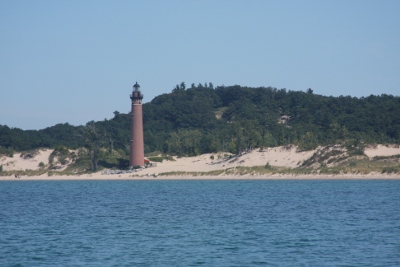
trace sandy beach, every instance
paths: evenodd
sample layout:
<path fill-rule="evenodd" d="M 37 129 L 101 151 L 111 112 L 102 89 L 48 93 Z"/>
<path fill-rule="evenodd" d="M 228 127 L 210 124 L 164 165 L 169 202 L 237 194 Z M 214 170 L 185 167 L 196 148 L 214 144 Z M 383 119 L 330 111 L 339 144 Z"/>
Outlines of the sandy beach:
<path fill-rule="evenodd" d="M 317 174 L 309 175 L 295 175 L 279 174 L 261 175 L 256 173 L 243 175 L 235 174 L 235 168 L 240 167 L 264 166 L 268 164 L 275 167 L 295 168 L 314 154 L 316 150 L 302 152 L 298 152 L 297 147 L 292 146 L 288 147 L 281 147 L 267 148 L 262 150 L 258 149 L 253 150 L 240 156 L 235 156 L 228 159 L 224 153 L 219 153 L 205 154 L 194 157 L 173 157 L 175 160 L 165 160 L 161 163 L 156 163 L 156 166 L 143 169 L 133 173 L 108 174 L 103 170 L 92 174 L 72 175 L 52 175 L 50 176 L 46 173 L 39 176 L 22 176 L 16 179 L 14 175 L 6 176 L 0 176 L 0 180 L 115 180 L 119 179 L 140 180 L 150 180 L 203 179 L 253 179 L 257 180 L 266 179 L 400 179 L 400 174 L 373 173 L 363 174 L 355 174 L 321 175 Z M 35 157 L 27 159 L 20 157 L 20 153 L 16 153 L 13 157 L 0 156 L 0 162 L 4 171 L 40 170 L 39 163 L 42 162 L 47 164 L 51 149 L 41 149 Z M 378 145 L 365 148 L 364 154 L 371 158 L 378 156 L 387 156 L 400 155 L 400 147 L 397 145 Z M 216 175 L 202 175 L 205 173 L 209 173 L 214 171 L 219 173 Z M 65 166 L 60 166 L 59 172 L 67 167 Z M 224 170 L 231 170 L 225 174 Z"/>

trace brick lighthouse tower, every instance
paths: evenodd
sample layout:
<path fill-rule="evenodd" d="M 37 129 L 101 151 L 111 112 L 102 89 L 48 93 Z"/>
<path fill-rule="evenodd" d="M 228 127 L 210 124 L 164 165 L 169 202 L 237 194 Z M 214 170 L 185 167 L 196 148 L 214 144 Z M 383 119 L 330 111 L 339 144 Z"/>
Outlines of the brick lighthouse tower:
<path fill-rule="evenodd" d="M 132 104 L 131 112 L 131 116 L 130 153 L 130 167 L 139 166 L 144 166 L 144 148 L 143 127 L 142 108 L 142 104 L 143 94 L 139 91 L 140 87 L 137 81 L 133 87 L 133 91 L 130 97 Z"/>

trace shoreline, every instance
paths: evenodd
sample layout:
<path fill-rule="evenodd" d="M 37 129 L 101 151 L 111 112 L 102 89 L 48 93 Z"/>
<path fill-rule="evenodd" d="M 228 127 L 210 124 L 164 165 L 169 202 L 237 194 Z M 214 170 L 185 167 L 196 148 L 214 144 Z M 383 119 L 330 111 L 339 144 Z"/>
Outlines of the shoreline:
<path fill-rule="evenodd" d="M 102 175 L 98 173 L 83 175 L 76 176 L 70 175 L 59 175 L 49 176 L 45 175 L 37 176 L 21 176 L 20 178 L 16 178 L 13 176 L 1 176 L 0 181 L 58 181 L 77 180 L 75 181 L 83 180 L 87 181 L 94 180 L 105 180 L 109 181 L 114 180 L 129 180 L 134 181 L 155 180 L 400 180 L 400 174 L 380 174 L 376 173 L 364 174 L 356 174 L 324 175 L 317 174 L 313 175 L 288 175 L 284 174 L 262 175 L 228 175 L 212 176 L 200 175 L 192 176 L 194 175 L 178 176 L 174 175 L 168 176 L 133 176 L 129 174 L 127 175 L 122 174 L 120 175 Z"/>
<path fill-rule="evenodd" d="M 345 180 L 356 179 L 361 180 L 381 179 L 400 180 L 400 146 L 396 144 L 388 145 L 378 145 L 365 147 L 362 156 L 349 155 L 348 151 L 339 145 L 333 146 L 320 147 L 309 151 L 301 151 L 295 146 L 285 146 L 254 149 L 238 155 L 227 155 L 222 152 L 203 154 L 191 157 L 181 157 L 173 156 L 166 158 L 161 157 L 161 162 L 153 162 L 152 167 L 142 168 L 134 172 L 118 171 L 110 169 L 103 169 L 97 172 L 75 174 L 77 170 L 71 171 L 66 171 L 73 162 L 71 159 L 66 159 L 62 166 L 60 159 L 52 159 L 53 165 L 50 164 L 50 156 L 53 150 L 49 149 L 41 149 L 32 157 L 24 157 L 22 153 L 17 153 L 12 157 L 0 156 L 0 163 L 4 176 L 0 176 L 0 181 L 19 180 L 286 180 L 290 179 L 297 180 L 319 180 L 338 179 Z M 16 179 L 15 175 L 22 175 Z M 51 167 L 56 167 L 54 171 Z"/>

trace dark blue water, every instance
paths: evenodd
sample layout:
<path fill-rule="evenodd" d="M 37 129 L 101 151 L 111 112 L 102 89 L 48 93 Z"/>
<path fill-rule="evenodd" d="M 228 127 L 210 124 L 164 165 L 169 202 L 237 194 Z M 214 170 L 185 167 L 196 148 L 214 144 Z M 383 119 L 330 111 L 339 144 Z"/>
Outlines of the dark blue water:
<path fill-rule="evenodd" d="M 396 266 L 400 266 L 400 181 L 331 181 L 155 181 L 34 181 L 0 182 L 0 266 L 226 266 Z"/>

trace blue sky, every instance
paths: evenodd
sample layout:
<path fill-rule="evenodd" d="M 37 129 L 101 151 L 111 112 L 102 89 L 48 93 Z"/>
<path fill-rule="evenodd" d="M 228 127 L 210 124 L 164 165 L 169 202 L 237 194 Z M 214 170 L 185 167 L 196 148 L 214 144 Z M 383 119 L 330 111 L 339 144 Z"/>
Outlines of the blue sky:
<path fill-rule="evenodd" d="M 217 85 L 268 86 L 298 91 L 312 88 L 314 93 L 330 96 L 349 95 L 359 97 L 385 93 L 400 96 L 400 1 L 337 0 L 297 1 L 244 0 L 152 1 L 79 1 L 1 0 L 0 8 L 0 124 L 23 129 L 42 129 L 60 123 L 81 125 L 91 120 L 111 119 L 114 111 L 126 113 L 131 109 L 129 95 L 136 80 L 140 85 L 146 103 L 158 95 L 171 92 L 175 85 L 183 81 L 188 85 L 209 82 Z"/>

